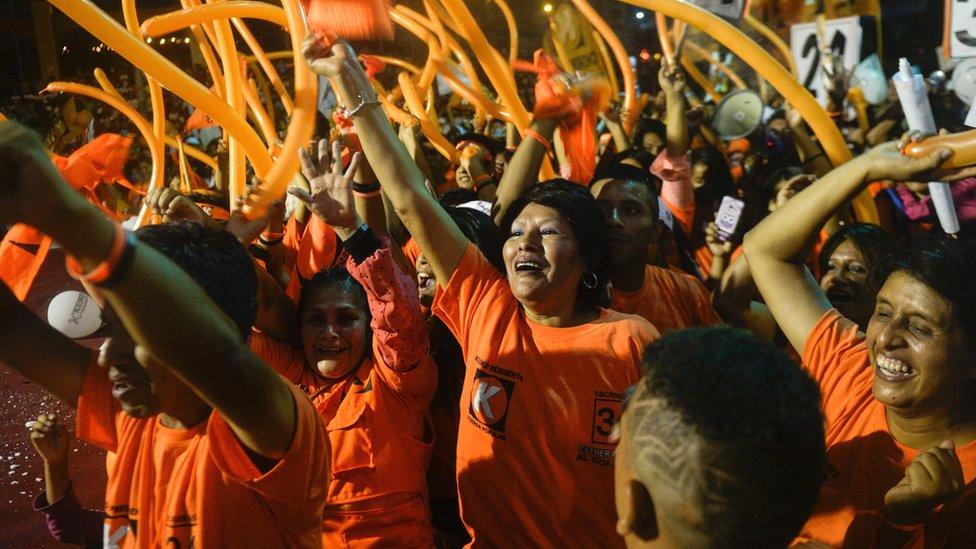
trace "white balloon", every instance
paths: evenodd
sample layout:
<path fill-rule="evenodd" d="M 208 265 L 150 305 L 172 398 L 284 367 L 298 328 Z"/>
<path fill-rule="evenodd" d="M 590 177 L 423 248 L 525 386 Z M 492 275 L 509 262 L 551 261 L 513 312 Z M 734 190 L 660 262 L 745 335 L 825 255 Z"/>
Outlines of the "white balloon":
<path fill-rule="evenodd" d="M 65 291 L 54 297 L 49 304 L 47 315 L 49 324 L 66 336 L 74 339 L 86 337 L 97 331 L 102 324 L 100 307 L 86 294 L 76 291 Z"/>

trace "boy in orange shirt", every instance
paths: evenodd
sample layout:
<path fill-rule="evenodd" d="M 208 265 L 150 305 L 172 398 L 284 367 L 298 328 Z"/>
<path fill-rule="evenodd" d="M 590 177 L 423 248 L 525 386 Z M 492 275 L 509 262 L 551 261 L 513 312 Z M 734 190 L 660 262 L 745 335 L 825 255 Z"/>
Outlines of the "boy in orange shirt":
<path fill-rule="evenodd" d="M 649 244 L 655 241 L 660 231 L 657 225 L 658 199 L 649 181 L 634 178 L 612 178 L 590 188 L 597 192 L 596 199 L 607 219 L 611 286 L 611 308 L 624 313 L 638 315 L 646 319 L 663 333 L 684 328 L 711 325 L 721 322 L 711 305 L 709 293 L 701 281 L 682 272 L 646 264 L 646 254 Z"/>
<path fill-rule="evenodd" d="M 60 334 L 25 309 L 4 285 L 0 285 L 0 360 L 78 408 L 78 436 L 109 450 L 104 545 L 125 547 L 192 546 L 320 547 L 323 504 L 328 480 L 328 443 L 321 420 L 309 400 L 249 352 L 245 339 L 256 314 L 257 279 L 251 259 L 233 235 L 186 222 L 141 228 L 137 237 L 120 229 L 66 185 L 48 159 L 37 135 L 11 121 L 0 122 L 0 160 L 9 176 L 0 183 L 0 223 L 26 223 L 53 237 L 69 254 L 68 270 L 97 288 L 108 304 L 104 311 L 112 331 L 95 364 L 93 354 Z"/>

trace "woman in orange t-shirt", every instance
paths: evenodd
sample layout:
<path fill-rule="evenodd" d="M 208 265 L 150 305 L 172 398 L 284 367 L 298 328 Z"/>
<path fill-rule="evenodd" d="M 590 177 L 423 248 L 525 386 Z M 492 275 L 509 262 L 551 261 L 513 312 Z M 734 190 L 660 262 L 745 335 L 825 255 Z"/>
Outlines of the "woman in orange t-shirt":
<path fill-rule="evenodd" d="M 427 504 L 426 473 L 431 454 L 432 428 L 428 409 L 437 383 L 436 369 L 430 355 L 427 328 L 421 312 L 418 290 L 411 276 L 394 260 L 388 240 L 377 238 L 356 212 L 350 178 L 359 165 L 359 152 L 353 157 L 345 174 L 341 173 L 337 140 L 333 145 L 334 166 L 328 171 L 328 158 L 321 158 L 318 168 L 303 149 L 303 170 L 313 192 L 295 192 L 316 216 L 333 228 L 348 256 L 345 265 L 320 271 L 303 284 L 298 310 L 301 350 L 255 335 L 251 346 L 283 375 L 306 392 L 327 422 L 333 464 L 324 515 L 323 544 L 328 547 L 391 545 L 399 547 L 431 547 L 435 543 Z"/>
<path fill-rule="evenodd" d="M 337 42 L 329 55 L 310 43 L 305 52 L 313 69 L 328 76 L 340 102 L 355 109 L 352 117 L 366 155 L 393 206 L 430 264 L 439 287 L 432 307 L 460 342 L 466 369 L 462 393 L 457 472 L 462 518 L 472 536 L 472 546 L 604 546 L 623 545 L 614 528 L 612 466 L 616 443 L 611 434 L 626 387 L 638 380 L 643 347 L 659 335 L 645 320 L 601 308 L 606 299 L 606 277 L 603 270 L 605 223 L 596 202 L 582 186 L 564 180 L 539 184 L 522 197 L 510 202 L 504 180 L 499 189 L 499 200 L 509 204 L 502 225 L 510 234 L 502 249 L 507 279 L 473 246 L 425 187 L 423 176 L 393 132 L 360 65 L 348 44 Z M 551 133 L 557 121 L 536 116 L 531 136 L 515 154 L 505 176 L 528 177 L 521 168 L 544 155 L 542 133 Z"/>
<path fill-rule="evenodd" d="M 976 299 L 970 282 L 976 275 L 976 249 L 972 242 L 944 240 L 917 242 L 880 262 L 871 278 L 882 284 L 865 335 L 834 309 L 803 264 L 814 236 L 827 219 L 864 189 L 868 181 L 887 179 L 902 181 L 930 171 L 948 157 L 946 150 L 918 160 L 902 156 L 896 143 L 887 143 L 837 168 L 785 204 L 747 235 L 744 250 L 758 287 L 777 322 L 796 349 L 803 352 L 804 366 L 820 385 L 827 424 L 828 471 L 818 504 L 800 538 L 846 547 L 972 547 L 976 542 L 976 370 L 973 359 L 976 324 Z"/>

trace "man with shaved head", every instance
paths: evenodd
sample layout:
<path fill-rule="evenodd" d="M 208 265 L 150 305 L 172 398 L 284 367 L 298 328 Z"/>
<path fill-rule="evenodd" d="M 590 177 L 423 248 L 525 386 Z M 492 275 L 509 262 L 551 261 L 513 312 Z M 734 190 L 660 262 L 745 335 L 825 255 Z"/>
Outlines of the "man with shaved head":
<path fill-rule="evenodd" d="M 672 332 L 648 347 L 645 356 L 646 376 L 632 389 L 620 427 L 621 439 L 616 458 L 617 530 L 630 547 L 719 547 L 783 548 L 795 537 L 813 509 L 826 470 L 824 431 L 817 384 L 781 351 L 743 331 L 720 327 Z"/>

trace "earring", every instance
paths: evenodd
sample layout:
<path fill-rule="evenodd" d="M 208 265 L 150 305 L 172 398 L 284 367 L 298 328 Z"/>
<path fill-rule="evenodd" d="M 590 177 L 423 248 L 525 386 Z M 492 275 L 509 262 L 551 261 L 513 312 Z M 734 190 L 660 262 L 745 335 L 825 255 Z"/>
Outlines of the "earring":
<path fill-rule="evenodd" d="M 582 281 L 585 287 L 591 290 L 596 289 L 599 283 L 599 279 L 595 272 L 585 272 L 582 277 Z"/>

